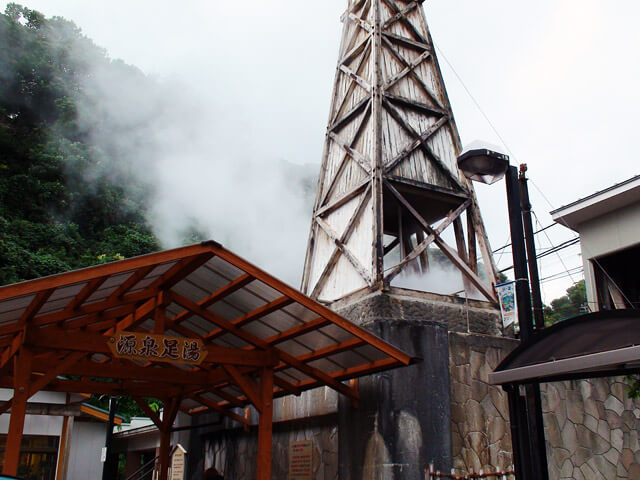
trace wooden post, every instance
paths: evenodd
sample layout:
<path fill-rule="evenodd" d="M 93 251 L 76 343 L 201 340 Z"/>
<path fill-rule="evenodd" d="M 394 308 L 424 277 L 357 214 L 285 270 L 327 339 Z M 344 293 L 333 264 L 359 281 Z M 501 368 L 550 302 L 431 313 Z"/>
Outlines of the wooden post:
<path fill-rule="evenodd" d="M 170 463 L 170 458 L 171 436 L 173 424 L 177 415 L 182 398 L 176 397 L 169 401 L 165 400 L 164 405 L 163 418 L 158 427 L 161 433 L 161 438 L 159 454 L 159 471 L 158 480 L 168 480 L 168 471 Z"/>
<path fill-rule="evenodd" d="M 22 346 L 14 359 L 14 394 L 10 417 L 10 421 L 4 459 L 3 473 L 9 475 L 17 475 L 19 461 L 20 447 L 22 438 L 27 402 L 29 395 L 29 381 L 31 373 L 31 368 L 32 356 L 31 351 Z"/>
<path fill-rule="evenodd" d="M 160 439 L 159 462 L 159 471 L 158 480 L 168 480 L 168 471 L 170 459 L 170 449 L 171 433 L 169 429 L 164 429 L 160 432 L 161 434 Z"/>
<path fill-rule="evenodd" d="M 273 398 L 273 368 L 264 368 L 262 372 L 261 383 L 260 387 L 261 389 L 262 410 L 259 416 L 258 435 L 257 474 L 256 476 L 257 480 L 271 480 L 272 448 Z"/>

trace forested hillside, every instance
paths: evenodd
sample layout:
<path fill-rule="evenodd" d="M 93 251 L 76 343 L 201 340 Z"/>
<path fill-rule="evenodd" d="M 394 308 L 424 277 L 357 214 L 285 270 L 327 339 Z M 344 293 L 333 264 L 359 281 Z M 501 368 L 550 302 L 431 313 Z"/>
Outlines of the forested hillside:
<path fill-rule="evenodd" d="M 134 67 L 112 60 L 71 22 L 61 18 L 45 18 L 39 13 L 15 4 L 9 4 L 4 14 L 0 15 L 0 285 L 157 250 L 158 244 L 145 220 L 145 203 L 149 197 L 149 187 L 139 183 L 127 171 L 126 142 L 107 144 L 96 139 L 95 133 L 107 130 L 117 136 L 119 128 L 135 131 L 135 125 L 121 125 L 96 103 L 89 88 L 96 70 L 135 82 L 139 88 L 153 87 L 153 82 Z"/>

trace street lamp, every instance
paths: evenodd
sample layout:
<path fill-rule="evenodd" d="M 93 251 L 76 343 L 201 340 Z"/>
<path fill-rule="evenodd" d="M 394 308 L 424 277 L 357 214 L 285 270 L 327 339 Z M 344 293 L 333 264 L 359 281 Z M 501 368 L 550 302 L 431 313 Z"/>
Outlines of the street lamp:
<path fill-rule="evenodd" d="M 509 166 L 509 157 L 506 155 L 487 148 L 477 148 L 464 151 L 458 158 L 458 166 L 468 179 L 491 185 L 500 180 L 505 174 Z"/>
<path fill-rule="evenodd" d="M 522 198 L 518 181 L 518 169 L 510 165 L 508 155 L 502 154 L 490 147 L 475 147 L 465 150 L 458 158 L 458 167 L 468 179 L 491 185 L 505 176 L 508 207 L 518 313 L 521 341 L 527 341 L 534 334 L 531 304 L 531 298 L 523 222 Z M 514 450 L 514 464 L 518 480 L 548 480 L 548 474 L 539 384 L 526 384 L 522 396 L 519 385 L 511 385 L 506 388 L 508 394 L 512 439 Z M 535 266 L 535 248 L 532 236 L 529 241 L 533 249 L 529 253 Z M 533 278 L 537 278 L 537 267 Z"/>

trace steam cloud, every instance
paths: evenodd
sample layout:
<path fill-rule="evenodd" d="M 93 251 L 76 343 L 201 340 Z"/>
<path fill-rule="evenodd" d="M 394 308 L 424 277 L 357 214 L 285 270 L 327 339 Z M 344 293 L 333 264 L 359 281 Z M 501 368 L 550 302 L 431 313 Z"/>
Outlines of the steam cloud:
<path fill-rule="evenodd" d="M 165 248 L 179 246 L 189 232 L 196 231 L 222 244 L 293 285 L 297 285 L 301 276 L 318 166 L 295 164 L 282 159 L 267 158 L 261 154 L 259 146 L 251 145 L 250 132 L 245 132 L 237 111 L 232 113 L 219 106 L 209 92 L 190 89 L 175 79 L 150 80 L 135 69 L 116 61 L 110 66 L 103 63 L 91 66 L 79 103 L 78 122 L 90 135 L 94 144 L 111 153 L 110 160 L 88 173 L 88 186 L 97 178 L 108 176 L 113 182 L 128 176 L 151 187 L 151 200 L 148 206 L 148 221 Z"/>

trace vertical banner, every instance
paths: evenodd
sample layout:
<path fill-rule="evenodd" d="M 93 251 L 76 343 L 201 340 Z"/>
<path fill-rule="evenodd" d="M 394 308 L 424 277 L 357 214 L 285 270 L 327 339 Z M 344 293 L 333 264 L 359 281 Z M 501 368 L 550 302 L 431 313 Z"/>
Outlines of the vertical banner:
<path fill-rule="evenodd" d="M 516 285 L 516 281 L 510 281 L 495 286 L 499 301 L 503 325 L 504 329 L 513 324 L 517 332 L 518 328 L 518 313 L 517 308 Z"/>

